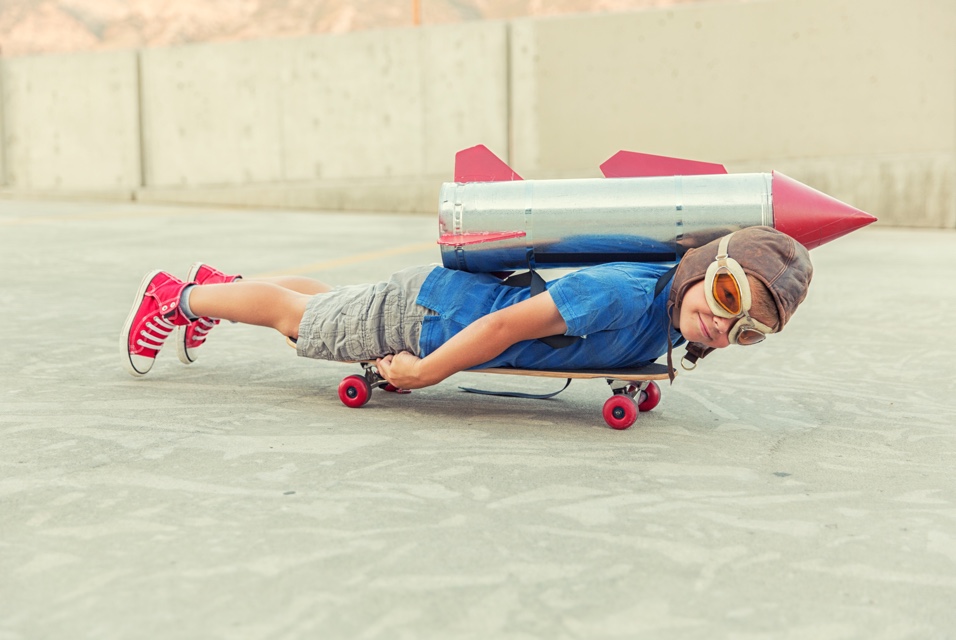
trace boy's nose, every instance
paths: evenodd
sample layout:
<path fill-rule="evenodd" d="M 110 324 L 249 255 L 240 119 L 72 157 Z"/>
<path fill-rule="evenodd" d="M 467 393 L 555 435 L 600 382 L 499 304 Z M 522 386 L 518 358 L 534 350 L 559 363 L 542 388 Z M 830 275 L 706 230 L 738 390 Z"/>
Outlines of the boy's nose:
<path fill-rule="evenodd" d="M 727 334 L 733 326 L 735 319 L 729 318 L 725 318 L 717 316 L 714 316 L 715 320 L 715 325 L 717 329 L 720 334 Z"/>

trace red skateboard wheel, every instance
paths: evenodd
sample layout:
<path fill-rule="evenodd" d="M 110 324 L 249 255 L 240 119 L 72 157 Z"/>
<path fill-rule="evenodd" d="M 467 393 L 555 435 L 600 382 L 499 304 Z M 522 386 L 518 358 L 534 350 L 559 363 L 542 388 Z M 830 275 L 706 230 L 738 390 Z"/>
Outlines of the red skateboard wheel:
<path fill-rule="evenodd" d="M 607 424 L 613 428 L 619 430 L 627 429 L 634 423 L 638 415 L 638 406 L 631 397 L 623 394 L 616 394 L 609 398 L 605 403 L 603 407 L 603 416 Z"/>
<path fill-rule="evenodd" d="M 338 395 L 343 404 L 351 408 L 358 408 L 367 403 L 370 398 L 372 390 L 367 380 L 362 375 L 350 375 L 343 379 L 338 388 Z"/>
<path fill-rule="evenodd" d="M 639 402 L 638 407 L 639 411 L 644 412 L 652 410 L 659 404 L 661 397 L 661 392 L 659 387 L 656 382 L 651 381 L 646 389 L 641 392 L 642 400 Z"/>

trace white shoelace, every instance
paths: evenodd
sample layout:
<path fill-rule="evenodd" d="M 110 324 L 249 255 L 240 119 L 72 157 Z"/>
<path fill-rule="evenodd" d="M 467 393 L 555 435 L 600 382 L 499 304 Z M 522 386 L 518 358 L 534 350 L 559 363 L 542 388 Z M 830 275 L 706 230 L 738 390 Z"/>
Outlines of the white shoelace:
<path fill-rule="evenodd" d="M 216 322 L 204 317 L 200 317 L 193 325 L 193 330 L 191 339 L 200 345 L 205 340 L 209 332 L 216 326 Z"/>
<path fill-rule="evenodd" d="M 137 344 L 142 347 L 155 350 L 159 350 L 165 341 L 175 328 L 175 326 L 160 316 L 154 316 L 151 321 L 145 322 L 145 328 L 140 331 L 141 339 L 137 339 Z"/>

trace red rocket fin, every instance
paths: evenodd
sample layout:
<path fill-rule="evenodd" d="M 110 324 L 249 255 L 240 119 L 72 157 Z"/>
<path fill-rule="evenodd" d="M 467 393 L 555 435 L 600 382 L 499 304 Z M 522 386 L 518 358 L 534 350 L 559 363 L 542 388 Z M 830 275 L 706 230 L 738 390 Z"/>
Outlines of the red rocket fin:
<path fill-rule="evenodd" d="M 499 158 L 484 145 L 479 145 L 459 151 L 455 158 L 455 181 L 460 183 L 475 182 L 490 182 L 522 180 L 520 176 L 503 161 Z"/>
<path fill-rule="evenodd" d="M 637 177 L 658 177 L 662 176 L 726 174 L 727 171 L 723 165 L 712 163 L 639 153 L 621 150 L 599 166 L 606 178 Z"/>
<path fill-rule="evenodd" d="M 438 244 L 444 246 L 463 246 L 523 237 L 527 236 L 525 231 L 512 231 L 510 232 L 476 232 L 456 235 L 452 234 L 443 235 L 438 239 Z"/>
<path fill-rule="evenodd" d="M 774 170 L 772 174 L 772 192 L 774 223 L 776 229 L 790 236 L 802 244 L 808 249 L 812 249 L 874 222 L 877 218 L 803 184 Z"/>

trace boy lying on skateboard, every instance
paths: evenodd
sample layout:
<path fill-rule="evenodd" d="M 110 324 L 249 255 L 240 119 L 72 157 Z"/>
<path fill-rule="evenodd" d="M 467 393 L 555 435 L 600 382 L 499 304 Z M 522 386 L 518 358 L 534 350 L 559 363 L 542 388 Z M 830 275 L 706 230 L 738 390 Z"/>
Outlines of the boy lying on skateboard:
<path fill-rule="evenodd" d="M 380 374 L 397 388 L 412 389 L 433 385 L 460 371 L 476 368 L 507 367 L 536 370 L 602 370 L 638 367 L 666 354 L 671 371 L 672 347 L 689 341 L 687 360 L 693 363 L 711 351 L 733 344 L 752 345 L 783 329 L 807 293 L 813 271 L 806 248 L 770 227 L 749 227 L 687 252 L 677 266 L 619 262 L 583 268 L 550 282 L 538 296 L 526 287 L 510 286 L 493 274 L 475 274 L 433 266 L 406 268 L 382 283 L 333 288 L 317 280 L 295 276 L 249 279 L 223 273 L 202 263 L 195 263 L 184 282 L 163 271 L 153 271 L 143 278 L 119 340 L 124 367 L 134 376 L 146 375 L 167 338 L 174 333 L 181 362 L 195 362 L 197 350 L 221 319 L 273 328 L 294 341 L 299 356 L 338 361 L 375 360 Z M 554 336 L 579 337 L 556 346 Z"/>

